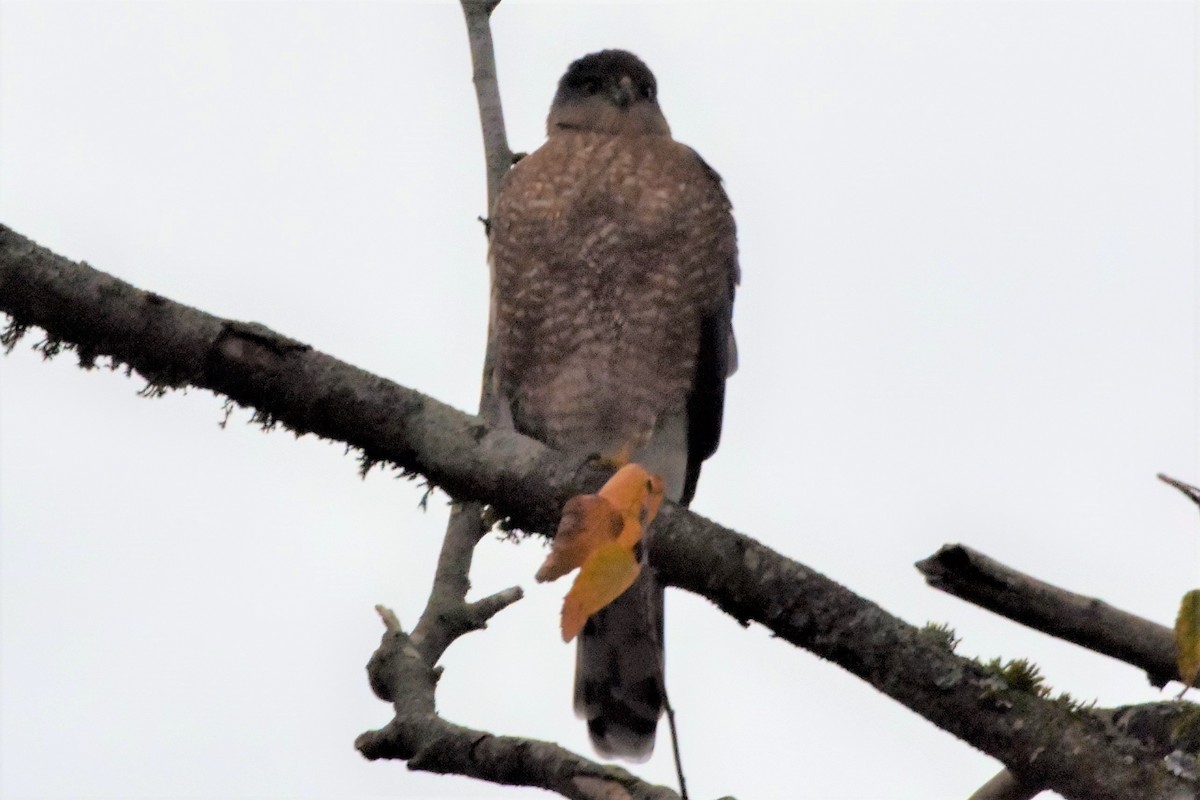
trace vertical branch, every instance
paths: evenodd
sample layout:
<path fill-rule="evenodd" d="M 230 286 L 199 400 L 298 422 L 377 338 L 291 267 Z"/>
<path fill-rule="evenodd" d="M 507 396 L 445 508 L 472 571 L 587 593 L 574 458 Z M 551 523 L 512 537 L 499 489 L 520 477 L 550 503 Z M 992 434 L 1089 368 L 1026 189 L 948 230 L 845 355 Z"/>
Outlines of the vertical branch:
<path fill-rule="evenodd" d="M 490 27 L 490 16 L 501 0 L 460 0 L 466 22 L 473 68 L 473 78 L 479 110 L 487 170 L 487 202 L 489 215 L 495 201 L 500 183 L 512 163 L 512 154 L 507 141 L 496 68 L 494 50 Z"/>
<path fill-rule="evenodd" d="M 491 14 L 499 4 L 500 0 L 460 0 L 466 23 L 480 123 L 485 153 L 487 188 L 487 215 L 491 214 L 502 181 L 513 163 L 513 154 L 508 144 L 500 95 L 490 23 Z M 495 425 L 498 418 L 492 400 L 491 389 L 494 355 L 490 320 L 482 374 L 480 415 Z M 461 513 L 468 513 L 473 517 L 482 513 L 482 506 L 468 504 Z M 457 506 L 451 525 L 460 514 Z M 479 537 L 485 532 L 481 528 Z"/>
<path fill-rule="evenodd" d="M 488 215 L 494 203 L 501 183 L 512 162 L 512 155 L 508 145 L 500 97 L 489 17 L 501 0 L 460 0 L 466 22 L 478 108 L 485 151 Z M 469 588 L 469 571 L 474 547 L 490 528 L 484 518 L 484 506 L 479 503 L 456 503 L 452 510 L 427 611 L 450 599 L 437 596 L 441 591 L 462 600 Z M 492 401 L 491 382 L 493 359 L 493 335 L 489 324 L 481 382 L 480 414 L 491 423 L 497 419 Z M 415 631 L 421 639 L 433 622 L 423 617 Z"/>
<path fill-rule="evenodd" d="M 469 574 L 474 548 L 490 528 L 484 517 L 484 505 L 476 502 L 454 504 L 448 523 L 429 600 L 412 637 L 425 654 L 432 655 L 432 665 L 457 634 L 457 626 L 444 624 L 445 609 L 462 609 L 470 587 Z M 489 213 L 495 201 L 500 183 L 511 165 L 512 157 L 507 141 L 500 97 L 490 25 L 490 14 L 499 5 L 499 0 L 460 0 L 466 21 L 487 169 L 487 204 Z M 480 414 L 494 424 L 496 417 L 491 399 L 491 376 L 493 359 L 492 334 L 489 326 L 481 386 Z"/>
<path fill-rule="evenodd" d="M 508 146 L 499 89 L 489 17 L 501 0 L 460 0 L 466 23 L 485 156 L 487 192 L 487 214 L 491 213 L 501 182 L 512 164 L 512 153 Z M 435 608 L 447 599 L 435 596 L 441 591 L 462 600 L 469 588 L 468 577 L 473 548 L 486 533 L 489 526 L 484 519 L 484 506 L 479 503 L 458 503 L 452 510 L 433 588 L 427 609 Z M 481 382 L 480 415 L 494 424 L 497 418 L 492 402 L 491 381 L 493 358 L 493 336 L 489 325 Z M 430 628 L 432 620 L 423 618 L 416 631 L 420 639 Z"/>

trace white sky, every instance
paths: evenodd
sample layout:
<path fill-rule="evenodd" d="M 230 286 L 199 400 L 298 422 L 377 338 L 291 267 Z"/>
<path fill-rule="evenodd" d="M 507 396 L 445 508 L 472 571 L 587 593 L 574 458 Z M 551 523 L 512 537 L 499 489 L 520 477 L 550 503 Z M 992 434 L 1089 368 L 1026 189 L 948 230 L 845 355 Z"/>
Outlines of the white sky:
<path fill-rule="evenodd" d="M 705 470 L 694 508 L 811 565 L 912 622 L 949 621 L 968 655 L 1034 658 L 1055 687 L 1108 705 L 1160 698 L 1136 670 L 1031 632 L 926 588 L 911 564 L 946 542 L 963 541 L 1022 570 L 1169 624 L 1181 594 L 1197 585 L 1197 510 L 1153 478 L 1156 471 L 1199 482 L 1195 2 L 812 3 L 781 5 L 542 5 L 506 0 L 493 19 L 512 147 L 535 149 L 556 80 L 571 59 L 606 46 L 633 49 L 655 70 L 672 129 L 723 173 L 738 216 L 744 278 L 735 313 L 742 367 L 731 383 L 722 449 Z M 406 771 L 402 763 L 362 761 L 352 740 L 391 715 L 369 692 L 363 668 L 382 630 L 371 606 L 385 602 L 411 624 L 423 606 L 446 513 L 443 495 L 420 513 L 421 488 L 376 472 L 363 482 L 341 446 L 248 427 L 242 412 L 221 432 L 221 401 L 199 390 L 153 402 L 134 396 L 143 382 L 75 369 L 70 355 L 45 365 L 29 348 L 36 334 L 0 363 L 0 791 L 4 798 L 515 797 L 540 793 Z M 0 221 L 57 252 L 214 314 L 262 322 L 352 363 L 473 411 L 486 319 L 483 163 L 463 23 L 456 2 L 435 4 L 4 4 L 0 12 Z M 668 682 L 680 715 L 689 783 L 695 797 L 963 798 L 999 766 L 835 667 L 730 620 L 702 600 L 674 592 L 668 602 Z M 590 754 L 569 702 L 574 652 L 557 639 L 557 609 L 567 584 L 533 584 L 542 546 L 486 542 L 473 581 L 482 594 L 519 582 L 530 597 L 451 649 L 438 700 L 445 717 L 463 724 L 553 740 Z M 637 774 L 671 784 L 668 747 Z"/>

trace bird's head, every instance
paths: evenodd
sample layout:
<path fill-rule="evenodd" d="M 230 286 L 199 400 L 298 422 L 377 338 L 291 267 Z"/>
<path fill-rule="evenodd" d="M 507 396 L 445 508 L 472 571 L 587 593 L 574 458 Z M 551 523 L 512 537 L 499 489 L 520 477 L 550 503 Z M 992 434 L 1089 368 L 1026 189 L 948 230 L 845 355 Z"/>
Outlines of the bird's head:
<path fill-rule="evenodd" d="M 622 50 L 604 50 L 586 56 L 572 63 L 559 82 L 547 122 L 548 134 L 552 135 L 564 130 L 582 130 L 615 134 L 648 134 L 669 135 L 669 127 L 658 105 L 656 81 L 652 72 L 637 56 Z"/>

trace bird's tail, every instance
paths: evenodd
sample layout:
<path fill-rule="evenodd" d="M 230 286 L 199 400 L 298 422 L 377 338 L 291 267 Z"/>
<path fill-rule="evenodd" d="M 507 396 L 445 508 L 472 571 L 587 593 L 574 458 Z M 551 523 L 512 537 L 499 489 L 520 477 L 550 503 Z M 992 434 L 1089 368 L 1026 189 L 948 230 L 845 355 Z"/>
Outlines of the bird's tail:
<path fill-rule="evenodd" d="M 575 686 L 575 712 L 587 721 L 591 740 L 598 754 L 643 762 L 653 751 L 658 720 L 664 708 L 663 589 L 655 580 L 651 570 L 645 565 L 634 584 L 616 600 L 589 619 L 578 638 Z"/>

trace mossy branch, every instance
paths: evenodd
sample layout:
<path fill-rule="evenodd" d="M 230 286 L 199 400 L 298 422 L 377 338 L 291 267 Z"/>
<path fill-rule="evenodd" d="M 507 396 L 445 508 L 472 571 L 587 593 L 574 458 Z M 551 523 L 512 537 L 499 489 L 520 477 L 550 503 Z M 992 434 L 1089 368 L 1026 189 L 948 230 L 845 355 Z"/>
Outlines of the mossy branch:
<path fill-rule="evenodd" d="M 494 429 L 479 418 L 455 410 L 427 396 L 365 372 L 262 327 L 224 320 L 135 288 L 108 275 L 56 255 L 0 225 L 0 306 L 18 325 L 43 327 L 54 337 L 131 365 L 157 385 L 205 387 L 267 414 L 289 429 L 347 442 L 373 457 L 422 474 L 454 496 L 490 504 L 526 530 L 550 530 L 566 497 L 597 488 L 604 476 L 513 432 Z M 1086 715 L 1012 686 L 996 686 L 996 675 L 979 664 L 951 653 L 942 638 L 909 625 L 819 573 L 747 537 L 670 504 L 659 515 L 660 528 L 649 549 L 649 559 L 665 582 L 704 596 L 737 620 L 758 622 L 783 639 L 842 666 L 877 689 L 1017 771 L 1024 779 L 1074 798 L 1183 798 L 1196 796 L 1196 776 L 1173 770 L 1136 738 L 1112 733 Z"/>

